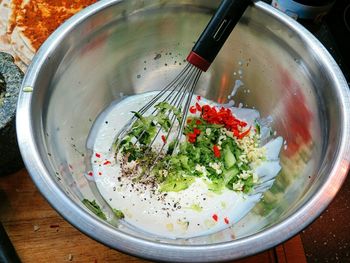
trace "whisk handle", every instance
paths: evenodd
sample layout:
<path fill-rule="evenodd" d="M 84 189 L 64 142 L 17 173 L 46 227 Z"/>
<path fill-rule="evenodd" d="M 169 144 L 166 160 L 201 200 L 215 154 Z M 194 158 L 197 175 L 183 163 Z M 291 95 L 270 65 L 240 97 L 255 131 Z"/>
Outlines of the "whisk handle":
<path fill-rule="evenodd" d="M 188 62 L 199 68 L 203 71 L 206 71 L 217 55 L 222 47 L 235 26 L 236 25 L 251 2 L 251 0 L 223 0 L 215 13 L 204 30 L 192 49 L 190 53 L 187 58 Z"/>

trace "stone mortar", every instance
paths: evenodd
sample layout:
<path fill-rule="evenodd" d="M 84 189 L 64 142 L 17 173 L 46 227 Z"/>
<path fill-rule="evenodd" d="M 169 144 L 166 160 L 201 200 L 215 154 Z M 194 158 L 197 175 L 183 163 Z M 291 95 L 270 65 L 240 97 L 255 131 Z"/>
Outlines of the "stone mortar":
<path fill-rule="evenodd" d="M 18 147 L 16 135 L 15 124 L 16 106 L 19 92 L 23 78 L 23 72 L 14 64 L 14 60 L 12 56 L 4 52 L 0 52 L 0 118 L 0 176 L 14 172 L 24 166 L 22 160 Z"/>

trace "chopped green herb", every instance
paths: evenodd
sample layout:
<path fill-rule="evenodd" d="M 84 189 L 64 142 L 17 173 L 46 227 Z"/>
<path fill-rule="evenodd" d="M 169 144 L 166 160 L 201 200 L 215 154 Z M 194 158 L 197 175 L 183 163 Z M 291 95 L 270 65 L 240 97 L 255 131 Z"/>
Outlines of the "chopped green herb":
<path fill-rule="evenodd" d="M 118 219 L 123 219 L 125 217 L 123 212 L 120 210 L 116 209 L 112 209 L 115 215 Z"/>
<path fill-rule="evenodd" d="M 204 209 L 198 204 L 193 204 L 190 206 L 190 210 L 191 209 L 197 212 L 200 212 Z"/>
<path fill-rule="evenodd" d="M 95 200 L 91 201 L 90 201 L 87 199 L 83 199 L 82 202 L 88 209 L 99 217 L 104 220 L 107 220 L 107 218 L 103 212 L 102 211 L 100 207 L 96 202 Z"/>
<path fill-rule="evenodd" d="M 258 134 L 262 133 L 261 132 L 261 125 L 257 122 L 255 122 L 255 127 Z"/>

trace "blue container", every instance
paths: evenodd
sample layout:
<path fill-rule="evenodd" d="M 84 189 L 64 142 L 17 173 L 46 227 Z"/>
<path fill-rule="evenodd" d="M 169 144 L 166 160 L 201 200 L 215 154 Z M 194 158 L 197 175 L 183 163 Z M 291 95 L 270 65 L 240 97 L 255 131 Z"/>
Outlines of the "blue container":
<path fill-rule="evenodd" d="M 334 4 L 335 0 L 273 0 L 271 5 L 280 10 L 295 19 L 301 19 L 319 21 L 325 16 Z"/>

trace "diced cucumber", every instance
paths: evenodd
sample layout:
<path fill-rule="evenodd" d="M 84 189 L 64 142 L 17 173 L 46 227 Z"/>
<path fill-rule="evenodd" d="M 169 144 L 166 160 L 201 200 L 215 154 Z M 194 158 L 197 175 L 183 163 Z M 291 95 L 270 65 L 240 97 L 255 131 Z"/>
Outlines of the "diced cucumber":
<path fill-rule="evenodd" d="M 226 186 L 228 182 L 229 183 L 232 179 L 233 178 L 239 173 L 239 171 L 238 167 L 234 166 L 233 167 L 226 171 L 225 171 L 223 175 L 224 175 L 224 183 Z"/>
<path fill-rule="evenodd" d="M 212 180 L 212 181 L 207 183 L 208 187 L 209 190 L 218 194 L 220 194 L 223 189 L 225 185 L 224 185 L 222 180 Z"/>
<path fill-rule="evenodd" d="M 189 165 L 188 164 L 188 160 L 189 158 L 185 155 L 180 155 L 179 157 L 182 167 L 188 170 L 190 169 Z"/>
<path fill-rule="evenodd" d="M 227 145 L 224 150 L 224 161 L 225 167 L 226 169 L 230 169 L 236 162 L 236 159 L 234 155 L 229 148 L 229 146 Z"/>
<path fill-rule="evenodd" d="M 252 176 L 248 178 L 246 178 L 248 179 L 244 181 L 244 187 L 243 192 L 245 193 L 249 193 L 251 189 L 252 189 L 254 185 L 253 180 L 253 176 Z"/>
<path fill-rule="evenodd" d="M 189 208 L 197 212 L 201 212 L 203 210 L 203 206 L 202 208 L 199 204 L 192 204 Z"/>
<path fill-rule="evenodd" d="M 237 161 L 238 158 L 239 160 L 239 157 L 242 153 L 240 149 L 237 147 L 235 147 L 234 154 L 234 155 Z"/>
<path fill-rule="evenodd" d="M 160 187 L 160 191 L 163 192 L 178 192 L 186 189 L 193 183 L 194 179 L 193 177 L 168 177 L 167 180 L 162 183 Z"/>

